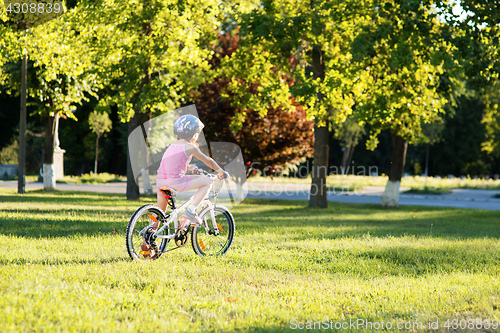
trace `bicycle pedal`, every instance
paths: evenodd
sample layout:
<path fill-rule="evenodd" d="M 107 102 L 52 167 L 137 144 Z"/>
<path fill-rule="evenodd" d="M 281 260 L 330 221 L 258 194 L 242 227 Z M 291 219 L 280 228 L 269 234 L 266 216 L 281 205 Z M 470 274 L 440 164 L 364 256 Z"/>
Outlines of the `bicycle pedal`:
<path fill-rule="evenodd" d="M 143 243 L 141 246 L 141 251 L 139 251 L 139 254 L 143 255 L 145 258 L 150 256 L 151 254 L 151 248 L 147 243 Z"/>

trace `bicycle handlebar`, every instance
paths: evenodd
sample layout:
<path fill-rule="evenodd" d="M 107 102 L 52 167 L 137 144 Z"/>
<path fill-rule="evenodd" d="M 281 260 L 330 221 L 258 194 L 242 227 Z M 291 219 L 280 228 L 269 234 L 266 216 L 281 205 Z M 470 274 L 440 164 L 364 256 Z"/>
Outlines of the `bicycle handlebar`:
<path fill-rule="evenodd" d="M 201 175 L 204 175 L 209 177 L 212 178 L 226 179 L 229 178 L 229 173 L 225 171 L 222 178 L 218 177 L 218 175 L 217 174 L 213 174 L 206 171 L 202 169 L 199 168 L 198 167 L 194 173 Z"/>

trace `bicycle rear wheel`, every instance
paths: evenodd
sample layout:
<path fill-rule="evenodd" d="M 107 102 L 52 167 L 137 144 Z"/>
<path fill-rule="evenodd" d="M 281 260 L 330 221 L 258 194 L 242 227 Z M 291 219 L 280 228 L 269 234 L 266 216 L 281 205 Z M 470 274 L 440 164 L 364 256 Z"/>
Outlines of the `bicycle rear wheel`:
<path fill-rule="evenodd" d="M 214 209 L 215 211 L 215 218 L 219 232 L 217 236 L 213 231 L 213 222 L 209 207 L 207 208 L 200 213 L 200 218 L 205 221 L 209 228 L 208 233 L 203 225 L 192 229 L 191 238 L 193 250 L 199 255 L 204 256 L 219 256 L 225 254 L 229 249 L 233 241 L 235 229 L 234 219 L 229 210 L 225 207 L 217 204 Z"/>
<path fill-rule="evenodd" d="M 158 259 L 162 254 L 168 244 L 169 240 L 164 238 L 159 239 L 153 237 L 153 230 L 148 228 L 148 227 L 152 221 L 158 221 L 160 228 L 167 217 L 161 209 L 154 205 L 149 204 L 141 207 L 133 214 L 128 224 L 126 234 L 126 245 L 129 256 L 134 260 L 151 260 Z M 160 235 L 166 235 L 174 231 L 167 228 Z"/>

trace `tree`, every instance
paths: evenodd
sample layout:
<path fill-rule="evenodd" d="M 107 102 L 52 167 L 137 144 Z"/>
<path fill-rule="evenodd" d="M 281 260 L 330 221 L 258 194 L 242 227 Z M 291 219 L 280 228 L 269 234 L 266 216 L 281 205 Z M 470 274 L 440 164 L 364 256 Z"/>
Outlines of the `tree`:
<path fill-rule="evenodd" d="M 426 147 L 425 162 L 425 168 L 424 172 L 425 176 L 425 181 L 424 188 L 428 187 L 427 186 L 427 180 L 429 173 L 429 164 L 430 146 L 440 140 L 440 136 L 445 126 L 444 122 L 437 122 L 433 123 L 430 123 L 422 125 L 422 129 L 424 134 L 427 139 Z"/>
<path fill-rule="evenodd" d="M 32 3 L 27 4 L 26 10 L 19 2 L 13 2 L 5 1 L 0 7 L 0 22 L 2 26 L 0 29 L 0 36 L 8 37 L 4 39 L 12 42 L 9 38 L 12 38 L 14 32 L 24 31 L 29 28 L 37 26 L 49 21 L 63 14 L 65 10 L 64 4 L 60 1 Z M 25 193 L 26 146 L 26 122 L 27 114 L 26 110 L 27 104 L 27 78 L 28 56 L 25 46 L 22 52 L 21 79 L 20 91 L 21 101 L 19 139 L 18 183 L 18 193 Z M 0 84 L 5 78 L 3 71 L 0 71 Z M 0 67 L 4 64 L 0 58 Z M 4 50 L 8 48 L 4 46 Z"/>
<path fill-rule="evenodd" d="M 500 47 L 499 43 L 500 35 L 500 8 L 496 1 L 480 0 L 461 0 L 459 5 L 463 8 L 462 16 L 447 12 L 447 20 L 458 29 L 459 33 L 455 34 L 453 41 L 457 45 L 460 58 L 460 63 L 464 69 L 468 87 L 475 90 L 479 93 L 491 86 L 499 77 L 500 69 Z"/>
<path fill-rule="evenodd" d="M 95 110 L 89 115 L 89 125 L 92 132 L 96 134 L 96 143 L 95 158 L 94 173 L 97 174 L 98 156 L 99 138 L 105 133 L 111 131 L 112 123 L 109 116 L 106 112 L 99 112 Z"/>
<path fill-rule="evenodd" d="M 313 137 L 312 139 L 313 122 L 308 120 L 305 110 L 297 103 L 292 103 L 293 107 L 291 112 L 282 108 L 268 108 L 265 118 L 253 110 L 241 110 L 231 105 L 233 95 L 227 95 L 224 99 L 221 92 L 226 91 L 230 80 L 226 77 L 217 77 L 213 81 L 201 84 L 195 92 L 195 102 L 201 119 L 205 125 L 205 137 L 208 142 L 236 142 L 241 148 L 244 160 L 251 162 L 254 168 L 262 168 L 269 171 L 273 169 L 285 172 L 299 164 L 312 154 Z M 213 70 L 221 70 L 220 63 L 222 58 L 231 56 L 239 47 L 239 36 L 235 33 L 227 32 L 218 36 L 218 43 L 214 48 L 214 55 L 209 62 Z M 232 119 L 244 113 L 245 117 L 242 126 L 235 131 L 231 130 Z"/>
<path fill-rule="evenodd" d="M 392 160 L 387 184 L 382 199 L 382 206 L 393 207 L 398 206 L 399 196 L 399 187 L 405 164 L 408 143 L 421 142 L 425 137 L 422 130 L 422 124 L 439 122 L 444 112 L 443 108 L 452 98 L 451 91 L 461 88 L 457 78 L 459 74 L 455 67 L 454 46 L 449 40 L 451 35 L 450 26 L 439 20 L 435 6 L 441 6 L 441 1 L 424 1 L 411 0 L 403 2 L 395 1 L 375 1 L 367 3 L 362 14 L 371 18 L 362 28 L 352 46 L 352 51 L 358 67 L 358 73 L 365 78 L 363 94 L 357 99 L 356 115 L 361 122 L 370 124 L 370 139 L 367 144 L 369 149 L 374 149 L 378 142 L 377 137 L 382 130 L 390 130 L 392 138 Z"/>
<path fill-rule="evenodd" d="M 499 109 L 500 101 L 500 81 L 497 80 L 483 95 L 483 99 L 485 106 L 485 110 L 482 121 L 485 127 L 486 132 L 486 136 L 485 140 L 482 144 L 482 150 L 494 157 L 500 157 L 500 107 Z"/>
<path fill-rule="evenodd" d="M 82 12 L 80 7 L 70 11 L 62 17 L 54 18 L 49 22 L 26 30 L 23 34 L 17 33 L 16 38 L 9 38 L 4 48 L 2 72 L 8 87 L 8 93 L 19 93 L 18 81 L 16 74 L 20 72 L 19 59 L 27 59 L 22 52 L 28 50 L 30 57 L 30 69 L 28 87 L 28 95 L 34 99 L 37 107 L 37 112 L 45 122 L 46 128 L 43 168 L 44 172 L 44 189 L 50 189 L 55 187 L 55 178 L 53 166 L 53 155 L 55 143 L 55 133 L 56 123 L 59 116 L 76 119 L 73 114 L 74 104 L 78 104 L 87 99 L 87 94 L 93 95 L 101 86 L 91 69 L 94 67 L 93 56 L 97 51 L 80 42 L 89 35 L 81 25 Z"/>
<path fill-rule="evenodd" d="M 365 130 L 359 123 L 356 119 L 351 117 L 346 120 L 345 122 L 338 126 L 335 132 L 334 137 L 341 142 L 343 151 L 342 166 L 341 165 L 342 174 L 345 174 L 346 168 L 351 162 L 355 147 L 357 146 L 361 137 L 365 134 Z"/>
<path fill-rule="evenodd" d="M 485 127 L 485 139 L 481 146 L 483 151 L 491 158 L 500 157 L 499 141 L 500 137 L 500 118 L 498 108 L 499 100 L 498 95 L 500 71 L 500 9 L 497 2 L 484 0 L 463 0 L 459 3 L 463 8 L 466 17 L 461 19 L 448 15 L 453 19 L 453 23 L 463 32 L 456 37 L 456 43 L 460 45 L 459 49 L 466 75 L 468 87 L 481 99 L 485 107 L 482 123 Z"/>
<path fill-rule="evenodd" d="M 172 110 L 186 102 L 190 91 L 206 79 L 208 75 L 208 61 L 211 52 L 208 46 L 216 37 L 216 28 L 221 24 L 216 0 L 187 1 L 148 0 L 137 2 L 104 0 L 98 4 L 88 1 L 88 19 L 93 28 L 95 38 L 92 42 L 100 47 L 101 55 L 98 61 L 103 70 L 100 74 L 111 78 L 111 91 L 106 98 L 99 100 L 99 107 L 107 108 L 113 105 L 118 107 L 121 120 L 129 123 L 129 135 L 135 129 L 153 116 Z M 139 188 L 136 182 L 138 175 L 133 174 L 131 163 L 132 156 L 127 157 L 127 199 L 136 199 L 140 197 Z"/>
<path fill-rule="evenodd" d="M 242 15 L 239 23 L 241 27 L 242 47 L 231 56 L 223 60 L 224 75 L 233 78 L 227 89 L 234 96 L 232 105 L 242 110 L 254 110 L 265 116 L 270 106 L 292 110 L 292 103 L 296 101 L 301 104 L 310 119 L 314 119 L 314 162 L 312 173 L 311 195 L 309 205 L 313 207 L 327 208 L 326 187 L 326 179 L 328 164 L 328 145 L 329 133 L 327 125 L 331 122 L 337 124 L 342 123 L 348 115 L 352 113 L 353 98 L 356 93 L 356 78 L 350 70 L 351 56 L 348 50 L 355 31 L 354 27 L 358 23 L 353 18 L 361 2 L 347 1 L 340 1 L 268 0 L 250 13 Z M 246 115 L 243 113 L 233 119 L 233 126 L 237 128 L 242 126 Z M 358 21 L 363 21 L 363 17 L 358 17 Z M 256 95 L 251 89 L 256 89 Z"/>

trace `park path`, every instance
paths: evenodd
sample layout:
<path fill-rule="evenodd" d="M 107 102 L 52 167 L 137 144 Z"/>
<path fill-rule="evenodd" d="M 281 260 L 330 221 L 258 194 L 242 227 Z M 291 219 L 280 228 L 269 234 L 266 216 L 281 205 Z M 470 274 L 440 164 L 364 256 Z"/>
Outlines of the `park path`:
<path fill-rule="evenodd" d="M 488 190 L 454 189 L 451 194 L 436 195 L 408 194 L 404 192 L 410 188 L 401 187 L 399 205 L 410 205 L 467 208 L 474 209 L 500 210 L 500 198 L 494 198 L 500 191 Z M 293 200 L 308 200 L 309 196 L 310 184 L 287 183 L 260 183 L 248 182 L 248 198 L 259 198 Z M 363 186 L 357 188 L 352 192 L 344 191 L 341 187 L 337 187 L 328 192 L 328 200 L 334 202 L 379 204 L 384 188 L 372 186 Z M 118 182 L 120 183 L 98 184 L 57 184 L 57 189 L 64 191 L 79 191 L 109 193 L 126 194 L 126 182 Z M 0 188 L 6 188 L 17 189 L 17 181 L 0 181 Z M 26 190 L 35 190 L 43 188 L 43 184 L 38 182 L 26 184 Z"/>

